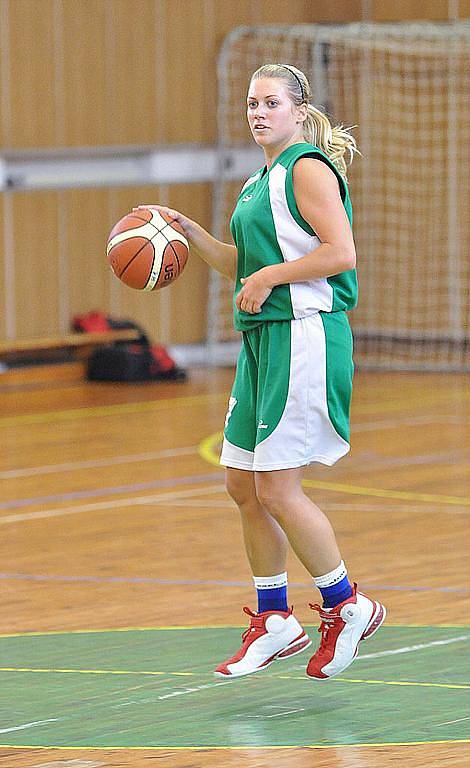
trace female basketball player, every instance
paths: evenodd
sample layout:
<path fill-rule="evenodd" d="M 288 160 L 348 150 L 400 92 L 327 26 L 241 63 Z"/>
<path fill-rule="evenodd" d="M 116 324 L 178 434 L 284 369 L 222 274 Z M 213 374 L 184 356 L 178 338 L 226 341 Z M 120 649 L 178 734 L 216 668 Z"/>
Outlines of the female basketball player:
<path fill-rule="evenodd" d="M 385 607 L 359 592 L 350 582 L 331 526 L 325 514 L 304 494 L 301 483 L 302 468 L 314 461 L 330 466 L 349 451 L 349 410 L 353 377 L 352 340 L 346 312 L 356 305 L 357 291 L 351 205 L 346 180 L 346 159 L 351 160 L 356 149 L 353 137 L 340 126 L 332 128 L 326 115 L 310 104 L 310 86 L 304 74 L 293 66 L 272 64 L 259 68 L 251 78 L 247 102 L 247 118 L 254 140 L 264 151 L 266 164 L 249 178 L 240 193 L 230 224 L 235 246 L 218 241 L 196 223 L 177 211 L 155 205 L 181 223 L 193 250 L 218 271 L 235 281 L 235 326 L 242 334 L 242 346 L 226 418 L 221 464 L 225 466 L 227 490 L 239 507 L 246 549 L 258 595 L 258 613 L 243 609 L 250 617 L 250 628 L 242 635 L 243 643 L 235 655 L 218 666 L 215 674 L 232 678 L 262 670 L 277 659 L 290 657 L 306 649 L 312 642 L 287 606 L 286 554 L 289 543 L 312 577 L 323 598 L 323 606 L 311 605 L 321 616 L 321 643 L 307 665 L 307 675 L 320 681 L 341 673 L 356 658 L 359 642 L 374 634 L 385 618 Z"/>

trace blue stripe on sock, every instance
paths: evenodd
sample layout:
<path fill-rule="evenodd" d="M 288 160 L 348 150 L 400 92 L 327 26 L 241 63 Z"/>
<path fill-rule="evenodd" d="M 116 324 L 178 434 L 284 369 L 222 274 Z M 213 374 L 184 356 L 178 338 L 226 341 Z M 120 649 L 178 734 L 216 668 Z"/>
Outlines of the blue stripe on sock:
<path fill-rule="evenodd" d="M 319 589 L 322 595 L 323 601 L 323 607 L 328 608 L 333 608 L 348 598 L 352 596 L 352 588 L 347 576 L 345 576 L 341 581 L 334 585 L 320 588 Z"/>
<path fill-rule="evenodd" d="M 287 586 L 268 589 L 257 589 L 258 601 L 258 613 L 274 610 L 284 611 L 288 611 L 287 602 Z"/>

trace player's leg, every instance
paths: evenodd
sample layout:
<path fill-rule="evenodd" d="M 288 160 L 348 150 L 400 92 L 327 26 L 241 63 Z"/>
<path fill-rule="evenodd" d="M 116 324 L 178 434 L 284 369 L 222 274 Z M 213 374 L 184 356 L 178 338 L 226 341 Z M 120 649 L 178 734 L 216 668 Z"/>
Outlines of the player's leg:
<path fill-rule="evenodd" d="M 262 505 L 283 527 L 294 550 L 312 576 L 323 597 L 322 620 L 322 644 L 308 666 L 308 674 L 319 680 L 337 674 L 348 666 L 355 657 L 358 643 L 378 628 L 386 615 L 384 607 L 356 592 L 355 585 L 351 586 L 329 521 L 320 509 L 304 494 L 301 484 L 301 467 L 315 461 L 332 465 L 349 450 L 349 409 L 352 387 L 352 337 L 345 313 L 317 314 L 285 324 L 279 323 L 264 326 L 265 389 L 259 389 L 257 402 L 259 426 L 253 466 L 258 497 Z M 278 360 L 287 361 L 279 371 Z"/>
<path fill-rule="evenodd" d="M 335 569 L 342 561 L 333 529 L 326 515 L 305 495 L 301 483 L 302 467 L 284 470 L 255 473 L 256 494 L 259 502 L 279 524 L 285 532 L 292 548 L 307 570 L 314 576 L 319 576 Z"/>
<path fill-rule="evenodd" d="M 229 494 L 238 506 L 241 519 L 245 548 L 252 572 L 255 577 L 270 577 L 285 572 L 288 542 L 286 535 L 278 523 L 262 506 L 257 498 L 253 472 L 226 467 L 226 487 Z M 288 607 L 280 604 L 281 609 Z"/>
<path fill-rule="evenodd" d="M 311 605 L 320 614 L 322 639 L 319 648 L 310 661 L 306 673 L 314 679 L 323 680 L 341 673 L 351 664 L 357 654 L 359 643 L 373 634 L 383 623 L 386 613 L 384 606 L 357 591 L 357 584 L 350 584 L 345 566 L 340 555 L 333 530 L 326 516 L 304 493 L 301 486 L 301 469 L 289 469 L 269 472 L 257 472 L 255 476 L 257 492 L 260 502 L 279 523 L 284 530 L 293 549 L 312 577 L 323 598 L 323 607 Z"/>
<path fill-rule="evenodd" d="M 243 346 L 238 362 L 236 376 L 227 414 L 221 462 L 226 466 L 226 489 L 239 508 L 246 550 L 258 596 L 258 613 L 245 608 L 245 612 L 250 616 L 250 626 L 242 637 L 242 645 L 233 656 L 218 666 L 215 673 L 224 677 L 236 677 L 259 671 L 267 667 L 277 658 L 287 658 L 307 648 L 310 644 L 310 640 L 287 606 L 287 575 L 286 570 L 287 538 L 279 524 L 270 516 L 257 499 L 252 468 L 256 435 L 256 405 L 258 378 L 259 329 L 243 336 Z"/>

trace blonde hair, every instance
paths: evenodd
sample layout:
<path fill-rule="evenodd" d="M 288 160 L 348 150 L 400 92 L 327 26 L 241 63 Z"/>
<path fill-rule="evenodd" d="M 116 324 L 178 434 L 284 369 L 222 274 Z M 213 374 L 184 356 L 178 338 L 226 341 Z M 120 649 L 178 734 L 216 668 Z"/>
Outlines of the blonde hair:
<path fill-rule="evenodd" d="M 251 79 L 270 78 L 281 79 L 285 81 L 289 96 L 295 106 L 307 105 L 307 117 L 303 124 L 303 133 L 305 141 L 316 146 L 325 153 L 342 176 L 347 179 L 347 166 L 351 164 L 355 153 L 361 154 L 356 145 L 356 140 L 349 132 L 353 126 L 346 128 L 342 125 L 332 126 L 327 115 L 320 109 L 310 104 L 311 90 L 308 80 L 304 73 L 294 66 L 274 63 L 264 65 L 254 72 Z"/>

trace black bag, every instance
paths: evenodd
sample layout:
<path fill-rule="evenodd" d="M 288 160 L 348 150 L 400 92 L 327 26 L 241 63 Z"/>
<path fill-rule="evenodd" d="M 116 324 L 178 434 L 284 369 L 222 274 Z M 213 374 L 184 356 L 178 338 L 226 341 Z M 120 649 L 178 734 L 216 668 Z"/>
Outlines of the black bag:
<path fill-rule="evenodd" d="M 139 382 L 163 380 L 185 381 L 187 377 L 186 371 L 178 366 L 162 345 L 152 345 L 143 329 L 132 321 L 115 319 L 100 312 L 92 312 L 85 315 L 74 318 L 73 324 L 74 330 L 86 332 L 109 330 L 122 330 L 129 329 L 138 331 L 140 335 L 136 341 L 131 342 L 117 341 L 113 343 L 97 347 L 91 354 L 87 362 L 86 378 L 91 381 L 126 382 Z"/>
<path fill-rule="evenodd" d="M 145 340 L 134 343 L 123 342 L 97 347 L 88 358 L 86 376 L 89 381 L 126 382 L 139 382 L 163 380 L 184 381 L 188 378 L 185 371 L 181 368 L 166 354 L 166 366 L 162 365 L 155 354 L 155 350 Z"/>

